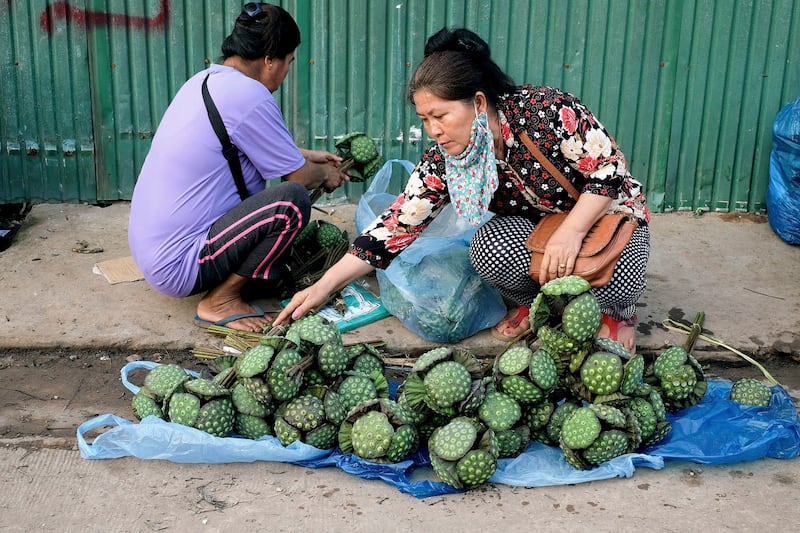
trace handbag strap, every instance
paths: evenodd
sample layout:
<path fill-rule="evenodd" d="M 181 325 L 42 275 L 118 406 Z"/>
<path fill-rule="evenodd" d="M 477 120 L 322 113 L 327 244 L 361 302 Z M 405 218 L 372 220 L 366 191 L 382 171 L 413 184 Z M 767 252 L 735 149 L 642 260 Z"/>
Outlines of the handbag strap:
<path fill-rule="evenodd" d="M 521 132 L 519 137 L 529 150 L 540 163 L 561 185 L 577 202 L 579 196 L 579 192 L 553 164 L 536 146 L 525 132 Z"/>
<path fill-rule="evenodd" d="M 226 129 L 216 106 L 213 101 L 208 90 L 207 85 L 209 74 L 204 80 L 202 86 L 202 95 L 210 122 L 222 146 L 222 152 L 228 163 L 240 198 L 244 200 L 249 197 L 249 192 L 245 184 L 242 171 L 238 148 L 232 144 Z"/>

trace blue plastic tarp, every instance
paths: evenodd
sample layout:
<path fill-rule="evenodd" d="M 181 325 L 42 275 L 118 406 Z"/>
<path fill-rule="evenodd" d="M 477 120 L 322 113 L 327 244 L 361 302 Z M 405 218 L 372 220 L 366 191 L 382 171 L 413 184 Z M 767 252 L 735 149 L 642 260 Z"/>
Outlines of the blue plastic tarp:
<path fill-rule="evenodd" d="M 517 458 L 499 460 L 497 470 L 490 481 L 514 486 L 537 487 L 580 483 L 618 477 L 631 477 L 638 466 L 661 470 L 669 459 L 706 464 L 727 464 L 764 458 L 791 459 L 800 455 L 800 424 L 795 403 L 782 387 L 774 385 L 772 401 L 768 407 L 743 406 L 728 399 L 731 383 L 724 381 L 709 381 L 706 395 L 696 406 L 668 415 L 673 429 L 663 441 L 640 452 L 623 455 L 590 470 L 577 470 L 568 464 L 558 448 L 534 442 Z M 219 463 L 269 461 L 290 463 L 311 468 L 336 467 L 361 478 L 386 482 L 402 492 L 422 498 L 461 491 L 438 481 L 432 473 L 426 450 L 421 450 L 410 459 L 397 464 L 376 464 L 336 450 L 321 450 L 298 442 L 284 448 L 274 436 L 253 440 L 236 437 L 215 437 L 201 431 L 150 416 L 137 423 L 106 413 L 85 422 L 77 428 L 79 451 L 85 459 L 109 459 L 132 456 L 142 459 L 159 459 L 182 463 Z M 128 364 L 122 373 L 126 388 L 139 390 L 126 378 L 129 370 L 155 364 L 138 362 Z M 104 429 L 90 444 L 85 437 L 88 431 Z"/>

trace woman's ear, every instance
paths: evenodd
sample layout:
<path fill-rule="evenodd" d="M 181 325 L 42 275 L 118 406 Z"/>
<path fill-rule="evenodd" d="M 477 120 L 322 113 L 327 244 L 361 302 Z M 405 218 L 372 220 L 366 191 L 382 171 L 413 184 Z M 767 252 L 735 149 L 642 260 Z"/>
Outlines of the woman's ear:
<path fill-rule="evenodd" d="M 475 95 L 474 100 L 476 109 L 478 113 L 488 113 L 488 100 L 484 92 L 478 91 Z"/>

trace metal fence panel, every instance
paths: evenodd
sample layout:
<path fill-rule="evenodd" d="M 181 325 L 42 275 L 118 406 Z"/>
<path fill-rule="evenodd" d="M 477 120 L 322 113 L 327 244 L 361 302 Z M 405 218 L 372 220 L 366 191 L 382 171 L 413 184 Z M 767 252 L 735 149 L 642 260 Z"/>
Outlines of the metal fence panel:
<path fill-rule="evenodd" d="M 85 33 L 76 31 L 62 18 L 51 16 L 50 10 L 42 9 L 41 2 L 30 0 L 9 2 L 0 5 L 0 100 L 2 107 L 0 124 L 0 202 L 15 202 L 28 200 L 70 202 L 95 200 L 94 175 L 94 149 L 88 68 L 88 57 Z M 82 9 L 82 2 L 74 2 L 75 9 Z"/>
<path fill-rule="evenodd" d="M 800 3 L 789 0 L 410 0 L 280 0 L 280 4 L 296 17 L 303 39 L 289 77 L 276 95 L 299 146 L 333 150 L 337 139 L 352 131 L 363 131 L 377 141 L 385 157 L 416 160 L 429 142 L 404 92 L 414 67 L 421 59 L 426 38 L 443 26 L 465 26 L 477 31 L 490 44 L 496 61 L 519 83 L 556 85 L 579 96 L 618 139 L 634 175 L 644 182 L 653 211 L 708 209 L 720 211 L 764 211 L 772 128 L 775 113 L 800 92 Z M 187 78 L 218 58 L 221 41 L 230 30 L 242 4 L 238 1 L 130 0 L 10 0 L 0 5 L 0 173 L 0 201 L 108 201 L 129 199 L 158 122 L 173 95 Z M 357 200 L 367 186 L 353 183 L 329 196 L 327 201 Z M 402 185 L 399 176 L 391 186 L 396 193 Z"/>

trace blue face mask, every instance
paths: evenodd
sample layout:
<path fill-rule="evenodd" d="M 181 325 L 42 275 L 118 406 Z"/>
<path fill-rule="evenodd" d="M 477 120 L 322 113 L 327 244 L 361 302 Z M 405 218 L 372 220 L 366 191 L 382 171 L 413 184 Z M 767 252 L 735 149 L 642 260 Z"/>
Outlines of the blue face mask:
<path fill-rule="evenodd" d="M 457 156 L 452 156 L 439 146 L 440 151 L 445 159 L 446 179 L 451 200 L 458 215 L 474 226 L 480 224 L 484 216 L 489 210 L 489 205 L 499 183 L 496 165 L 493 136 L 488 125 L 488 117 L 486 113 L 476 113 L 476 117 L 472 123 L 469 143 L 463 152 Z"/>

